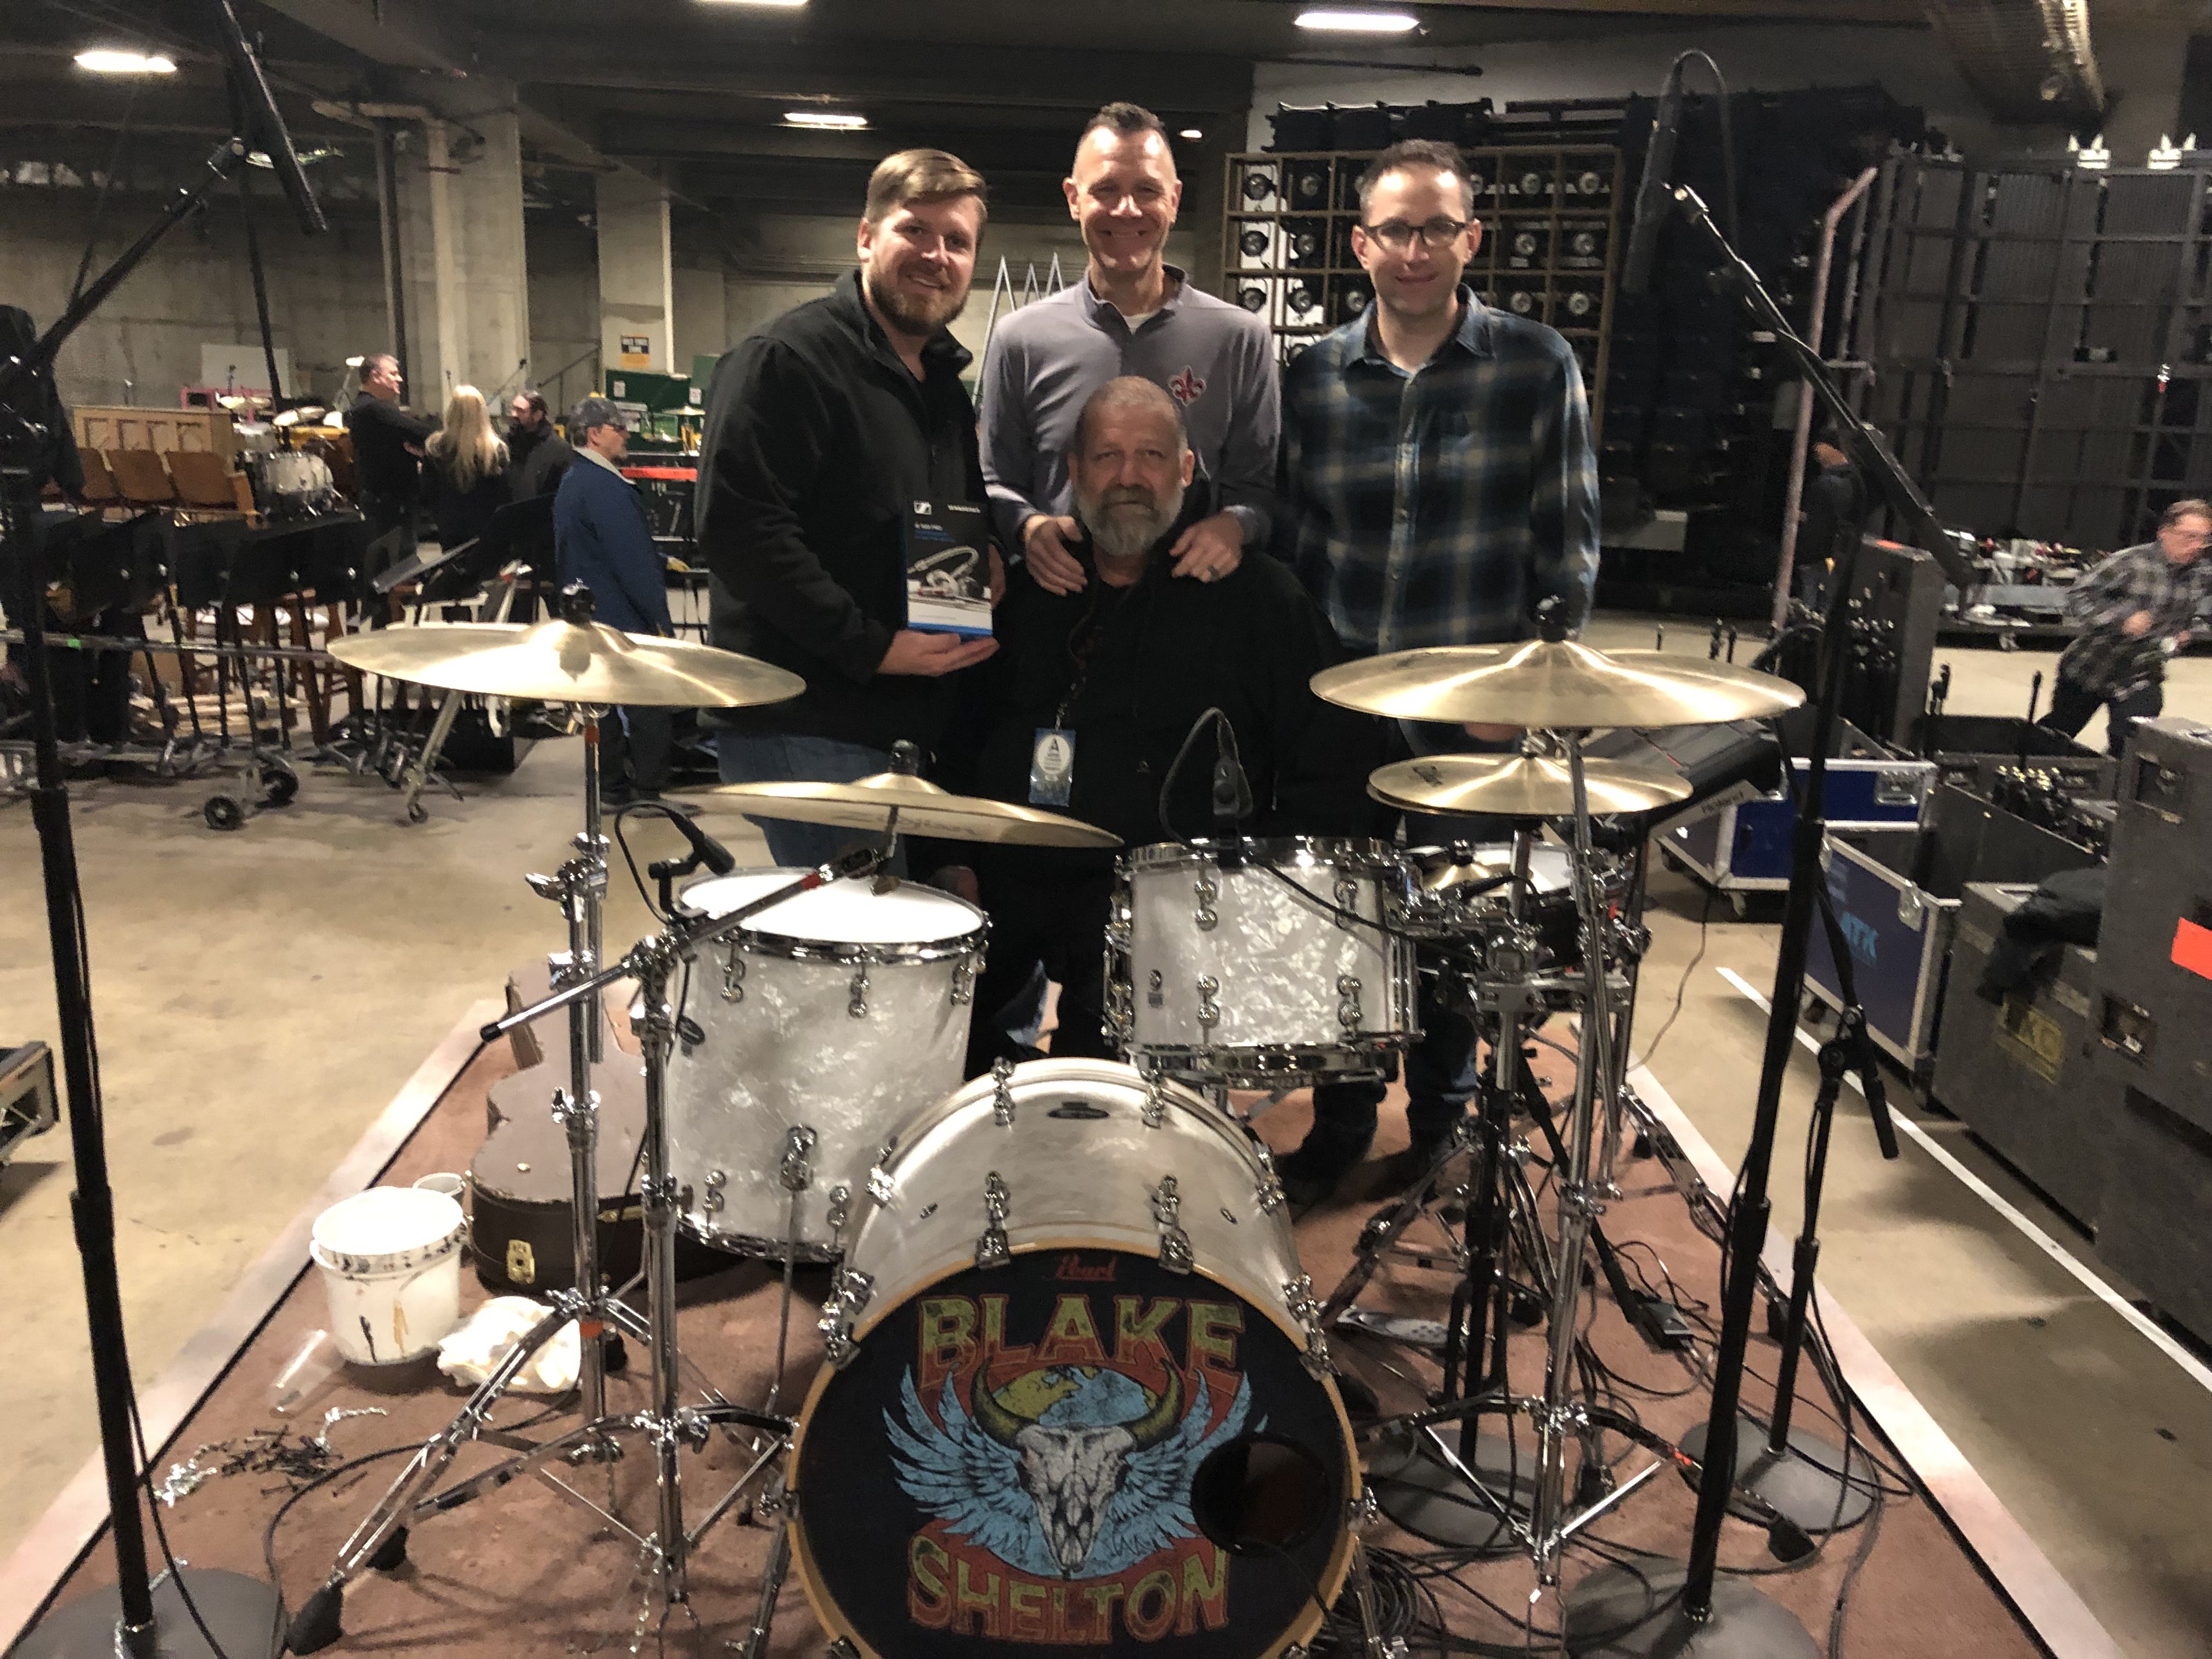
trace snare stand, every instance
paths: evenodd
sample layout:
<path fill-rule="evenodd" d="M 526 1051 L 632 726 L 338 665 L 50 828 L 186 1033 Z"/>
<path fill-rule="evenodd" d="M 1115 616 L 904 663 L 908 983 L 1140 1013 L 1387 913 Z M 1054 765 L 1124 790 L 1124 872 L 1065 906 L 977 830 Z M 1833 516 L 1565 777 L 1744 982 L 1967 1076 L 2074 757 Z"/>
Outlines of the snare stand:
<path fill-rule="evenodd" d="M 884 848 L 868 843 L 717 918 L 678 916 L 663 933 L 640 942 L 613 966 L 566 975 L 568 982 L 539 1002 L 483 1028 L 487 1042 L 553 1012 L 594 1005 L 605 989 L 629 977 L 639 982 L 644 1013 L 640 1032 L 645 1076 L 643 1261 L 648 1304 L 645 1318 L 597 1286 L 556 1293 L 554 1309 L 508 1351 L 448 1426 L 424 1444 L 343 1547 L 330 1575 L 291 1623 L 286 1644 L 301 1655 L 327 1646 L 339 1637 L 344 1587 L 365 1570 L 395 1568 L 404 1558 L 404 1533 L 414 1520 L 459 1507 L 526 1474 L 536 1474 L 590 1510 L 636 1545 L 658 1587 L 662 1623 L 679 1607 L 690 1617 L 688 1559 L 701 1538 L 788 1449 L 791 1420 L 713 1398 L 702 1407 L 680 1405 L 674 1249 L 680 1193 L 667 1164 L 665 1066 L 677 1030 L 668 986 L 686 959 L 763 910 L 845 877 L 872 873 L 888 860 Z M 612 1325 L 647 1341 L 651 1358 L 650 1400 L 644 1411 L 596 1418 L 548 1442 L 533 1443 L 493 1428 L 489 1414 L 532 1358 L 573 1319 L 580 1328 Z M 657 1504 L 655 1528 L 641 1535 L 550 1474 L 547 1464 L 600 1455 L 617 1434 L 641 1436 L 652 1446 Z M 731 1489 L 689 1530 L 684 1524 L 678 1458 L 684 1447 L 700 1448 L 719 1425 L 750 1427 L 770 1437 Z M 464 1446 L 482 1438 L 516 1455 L 441 1492 L 431 1491 Z M 588 945 L 586 905 L 573 906 L 572 938 Z M 588 1040 L 572 1024 L 572 1060 L 588 1054 Z M 779 1576 L 788 1553 L 781 1543 L 772 1547 L 769 1569 Z M 571 1139 L 591 1140 L 592 1109 L 571 1118 L 586 1124 Z M 587 813 L 588 834 L 596 830 L 596 788 Z M 755 1628 L 763 1631 L 771 1609 L 764 1607 Z M 773 1604 L 775 1584 L 763 1583 L 764 1600 Z M 584 1180 L 594 1179 L 591 1164 L 579 1164 Z"/>

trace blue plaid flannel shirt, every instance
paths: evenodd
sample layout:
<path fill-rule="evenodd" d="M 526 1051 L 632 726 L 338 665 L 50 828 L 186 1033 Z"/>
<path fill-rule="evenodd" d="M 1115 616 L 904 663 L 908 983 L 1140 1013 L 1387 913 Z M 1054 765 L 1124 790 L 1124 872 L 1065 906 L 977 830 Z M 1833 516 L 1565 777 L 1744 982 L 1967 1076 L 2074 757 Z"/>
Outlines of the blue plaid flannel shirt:
<path fill-rule="evenodd" d="M 1408 374 L 1384 356 L 1363 316 L 1318 341 L 1285 369 L 1277 548 L 1322 605 L 1348 654 L 1519 640 L 1533 633 L 1535 605 L 1554 594 L 1565 599 L 1573 628 L 1587 619 L 1598 564 L 1599 521 L 1596 466 L 1579 365 L 1566 341 L 1550 327 L 1485 307 L 1462 287 L 1462 324 L 1417 374 Z"/>

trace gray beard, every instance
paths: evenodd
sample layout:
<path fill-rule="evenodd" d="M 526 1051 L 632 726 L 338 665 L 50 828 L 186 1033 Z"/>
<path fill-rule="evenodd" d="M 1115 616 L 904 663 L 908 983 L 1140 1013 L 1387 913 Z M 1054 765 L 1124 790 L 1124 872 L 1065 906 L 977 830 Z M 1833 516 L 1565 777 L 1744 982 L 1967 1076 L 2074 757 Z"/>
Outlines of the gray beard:
<path fill-rule="evenodd" d="M 1095 553 L 1108 558 L 1126 561 L 1144 557 L 1180 517 L 1185 497 L 1184 489 L 1180 486 L 1150 512 L 1139 512 L 1132 504 L 1120 503 L 1103 513 L 1094 502 L 1086 502 L 1078 496 L 1075 514 L 1088 533 Z"/>

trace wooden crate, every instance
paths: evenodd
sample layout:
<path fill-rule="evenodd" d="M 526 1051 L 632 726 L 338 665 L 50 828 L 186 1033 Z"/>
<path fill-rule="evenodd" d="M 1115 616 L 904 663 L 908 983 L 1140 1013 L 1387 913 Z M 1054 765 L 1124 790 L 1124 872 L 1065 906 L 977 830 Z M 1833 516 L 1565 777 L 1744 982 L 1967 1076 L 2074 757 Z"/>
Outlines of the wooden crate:
<path fill-rule="evenodd" d="M 227 465 L 235 464 L 239 449 L 230 415 L 223 410 L 186 410 L 80 405 L 74 412 L 75 432 L 80 448 L 105 452 L 117 450 L 149 450 L 161 454 L 175 451 L 211 453 L 222 458 Z"/>

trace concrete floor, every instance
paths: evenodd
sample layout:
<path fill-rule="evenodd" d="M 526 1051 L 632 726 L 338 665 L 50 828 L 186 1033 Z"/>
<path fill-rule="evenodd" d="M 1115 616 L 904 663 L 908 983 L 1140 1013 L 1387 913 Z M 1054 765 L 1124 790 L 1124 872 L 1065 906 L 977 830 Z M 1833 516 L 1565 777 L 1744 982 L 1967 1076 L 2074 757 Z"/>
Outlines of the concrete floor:
<path fill-rule="evenodd" d="M 99 782 L 75 789 L 134 1374 L 157 1373 L 472 1000 L 495 993 L 509 967 L 561 944 L 558 915 L 522 885 L 524 872 L 553 867 L 575 826 L 576 744 L 539 744 L 512 777 L 471 786 L 465 805 L 432 798 L 428 825 L 403 827 L 380 782 L 312 775 L 295 805 L 226 836 L 200 827 L 204 787 Z M 1843 1304 L 2132 1656 L 2202 1656 L 2212 1620 L 2212 1558 L 2198 1497 L 2212 1468 L 2212 1396 L 1911 1142 L 1901 1164 L 1883 1165 L 1850 1096 L 1838 1129 L 1824 1220 L 1824 1276 Z M 9 1263 L 15 1341 L 0 1412 L 33 1430 L 0 1436 L 0 1553 L 12 1547 L 94 1446 L 77 1264 L 68 1227 L 69 1143 L 58 1128 L 0 1170 L 0 1259 Z M 1655 882 L 1655 949 L 1644 977 L 1646 1041 L 1684 984 L 1683 1013 L 1653 1058 L 1654 1073 L 1727 1160 L 1741 1156 L 1756 1085 L 1763 1017 L 1717 971 L 1730 966 L 1762 991 L 1771 982 L 1774 927 L 1714 906 L 1704 959 L 1681 978 L 1698 941 L 1698 897 L 1668 876 Z M 0 808 L 0 1043 L 55 1036 L 51 976 L 29 814 Z M 1940 651 L 1956 668 L 1951 708 L 1958 713 L 2019 713 L 2048 652 Z M 2087 1244 L 1959 1128 L 1935 1117 L 1929 1133 L 2079 1257 Z M 1811 1065 L 1801 1054 L 1775 1167 L 1778 1224 L 1792 1224 Z M 2212 717 L 2212 659 L 2177 665 L 2170 711 Z M 646 914 L 618 871 L 609 898 L 611 947 L 646 930 Z M 1607 617 L 1591 631 L 1599 645 L 1649 645 L 1650 623 Z M 765 861 L 758 838 L 732 814 L 714 823 L 744 864 Z M 1702 653 L 1698 630 L 1676 623 L 1668 647 Z M 676 843 L 645 829 L 647 858 Z"/>

